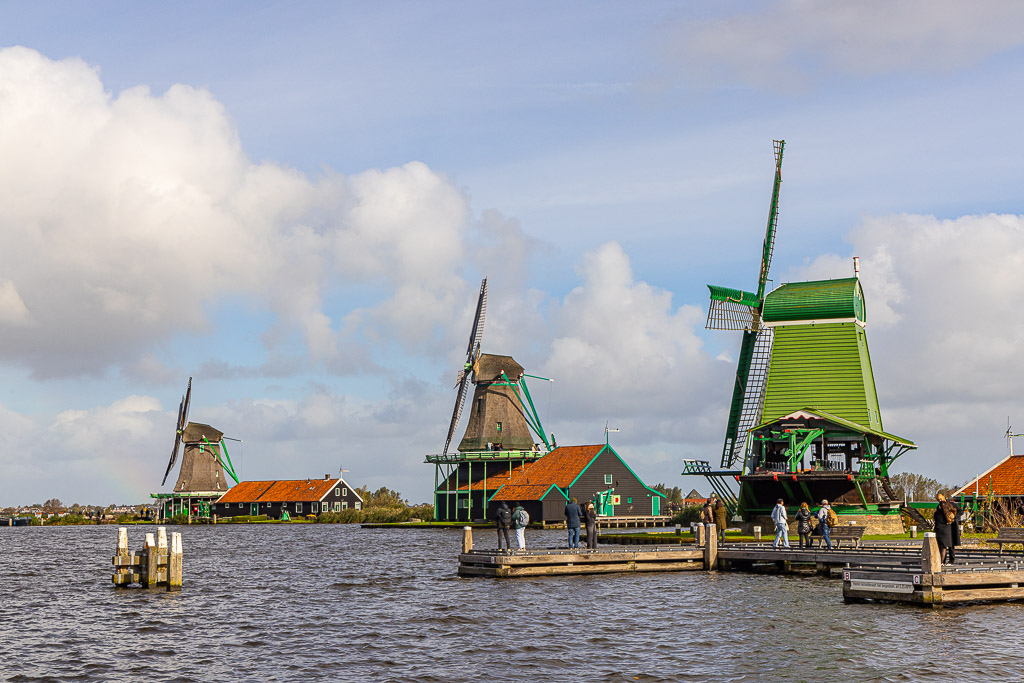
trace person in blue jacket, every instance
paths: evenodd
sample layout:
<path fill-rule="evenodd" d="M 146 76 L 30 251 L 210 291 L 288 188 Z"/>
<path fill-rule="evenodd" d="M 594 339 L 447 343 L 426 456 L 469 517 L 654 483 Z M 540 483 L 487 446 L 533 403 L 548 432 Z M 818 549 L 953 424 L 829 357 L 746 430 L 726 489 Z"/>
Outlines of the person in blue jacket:
<path fill-rule="evenodd" d="M 572 498 L 565 506 L 565 515 L 568 532 L 568 547 L 571 549 L 579 549 L 580 530 L 582 510 L 578 504 L 576 498 Z"/>

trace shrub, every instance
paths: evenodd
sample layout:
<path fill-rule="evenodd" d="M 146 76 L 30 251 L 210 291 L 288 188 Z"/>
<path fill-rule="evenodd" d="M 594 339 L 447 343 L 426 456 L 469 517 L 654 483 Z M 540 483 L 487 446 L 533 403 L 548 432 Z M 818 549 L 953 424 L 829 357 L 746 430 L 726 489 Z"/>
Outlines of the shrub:
<path fill-rule="evenodd" d="M 671 524 L 681 524 L 688 527 L 691 523 L 699 522 L 701 517 L 702 505 L 691 505 L 684 508 L 671 518 Z"/>

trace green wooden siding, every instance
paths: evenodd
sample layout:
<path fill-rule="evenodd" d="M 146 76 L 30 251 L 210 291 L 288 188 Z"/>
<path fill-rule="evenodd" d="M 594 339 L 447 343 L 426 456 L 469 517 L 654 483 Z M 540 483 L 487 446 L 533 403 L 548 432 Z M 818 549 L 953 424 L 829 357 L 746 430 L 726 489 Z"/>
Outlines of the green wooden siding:
<path fill-rule="evenodd" d="M 866 314 L 861 286 L 857 278 L 784 284 L 766 296 L 763 311 L 763 321 L 768 322 L 778 322 L 856 318 L 862 321 L 866 321 Z"/>
<path fill-rule="evenodd" d="M 763 423 L 804 408 L 816 408 L 873 429 L 882 429 L 865 330 L 855 322 L 812 325 L 807 324 L 776 327 L 763 408 Z"/>

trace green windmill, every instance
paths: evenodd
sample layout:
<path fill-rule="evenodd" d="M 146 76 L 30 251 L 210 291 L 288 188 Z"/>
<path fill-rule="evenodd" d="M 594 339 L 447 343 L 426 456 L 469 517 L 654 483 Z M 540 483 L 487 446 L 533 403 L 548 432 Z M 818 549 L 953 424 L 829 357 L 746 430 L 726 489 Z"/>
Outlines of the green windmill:
<path fill-rule="evenodd" d="M 707 329 L 742 330 L 743 334 L 720 465 L 717 471 L 704 461 L 684 461 L 687 474 L 703 474 L 729 506 L 748 520 L 768 513 L 779 497 L 795 508 L 803 500 L 814 506 L 826 497 L 840 514 L 868 519 L 878 531 L 902 529 L 896 501 L 888 481 L 888 468 L 897 457 L 916 447 L 913 442 L 883 431 L 866 335 L 866 309 L 856 258 L 854 278 L 785 284 L 766 294 L 777 223 L 784 141 L 775 141 L 775 177 L 756 293 L 709 285 L 711 296 Z M 739 482 L 739 494 L 733 494 L 732 483 Z"/>

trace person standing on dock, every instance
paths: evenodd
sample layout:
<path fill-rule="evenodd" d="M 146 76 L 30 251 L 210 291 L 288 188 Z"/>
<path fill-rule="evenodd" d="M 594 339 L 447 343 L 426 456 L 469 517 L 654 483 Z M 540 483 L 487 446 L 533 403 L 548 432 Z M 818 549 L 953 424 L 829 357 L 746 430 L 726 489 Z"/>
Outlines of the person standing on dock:
<path fill-rule="evenodd" d="M 817 517 L 822 538 L 826 545 L 827 551 L 832 549 L 830 537 L 830 532 L 834 515 L 827 499 L 821 500 L 821 507 L 817 513 Z"/>
<path fill-rule="evenodd" d="M 957 511 L 955 506 L 947 500 L 942 493 L 938 493 L 936 497 L 938 503 L 933 516 L 935 534 L 940 553 L 942 563 L 946 565 L 948 553 L 952 558 L 953 534 L 952 528 L 956 522 Z"/>
<path fill-rule="evenodd" d="M 580 525 L 582 512 L 575 496 L 566 505 L 564 511 L 568 533 L 568 547 L 571 549 L 579 549 Z"/>
<path fill-rule="evenodd" d="M 788 517 L 786 508 L 783 499 L 779 498 L 771 516 L 776 526 L 776 535 L 773 544 L 773 548 L 777 548 L 781 540 L 787 550 L 790 548 L 788 537 Z"/>
<path fill-rule="evenodd" d="M 706 527 L 714 523 L 713 506 L 714 498 L 714 494 L 706 500 L 701 512 L 701 523 L 705 525 Z"/>
<path fill-rule="evenodd" d="M 724 545 L 725 541 L 725 532 L 728 525 L 727 512 L 727 507 L 721 499 L 716 499 L 713 510 L 714 518 L 714 522 L 716 526 L 719 540 L 719 545 Z"/>
<path fill-rule="evenodd" d="M 502 550 L 502 536 L 504 536 L 504 545 L 506 550 L 512 551 L 509 533 L 512 519 L 512 514 L 506 501 L 501 501 L 495 515 L 496 524 L 498 539 L 498 551 Z"/>
<path fill-rule="evenodd" d="M 517 545 L 519 550 L 526 550 L 525 529 L 528 525 L 529 521 L 529 515 L 518 501 L 512 515 L 514 528 L 517 540 Z"/>
<path fill-rule="evenodd" d="M 585 511 L 587 542 L 587 548 L 593 550 L 597 550 L 597 514 L 593 503 L 589 502 Z"/>
<path fill-rule="evenodd" d="M 802 502 L 795 516 L 797 521 L 797 530 L 799 538 L 799 548 L 811 548 L 811 543 L 810 536 L 812 529 L 811 522 L 812 514 L 809 509 L 807 502 Z"/>

